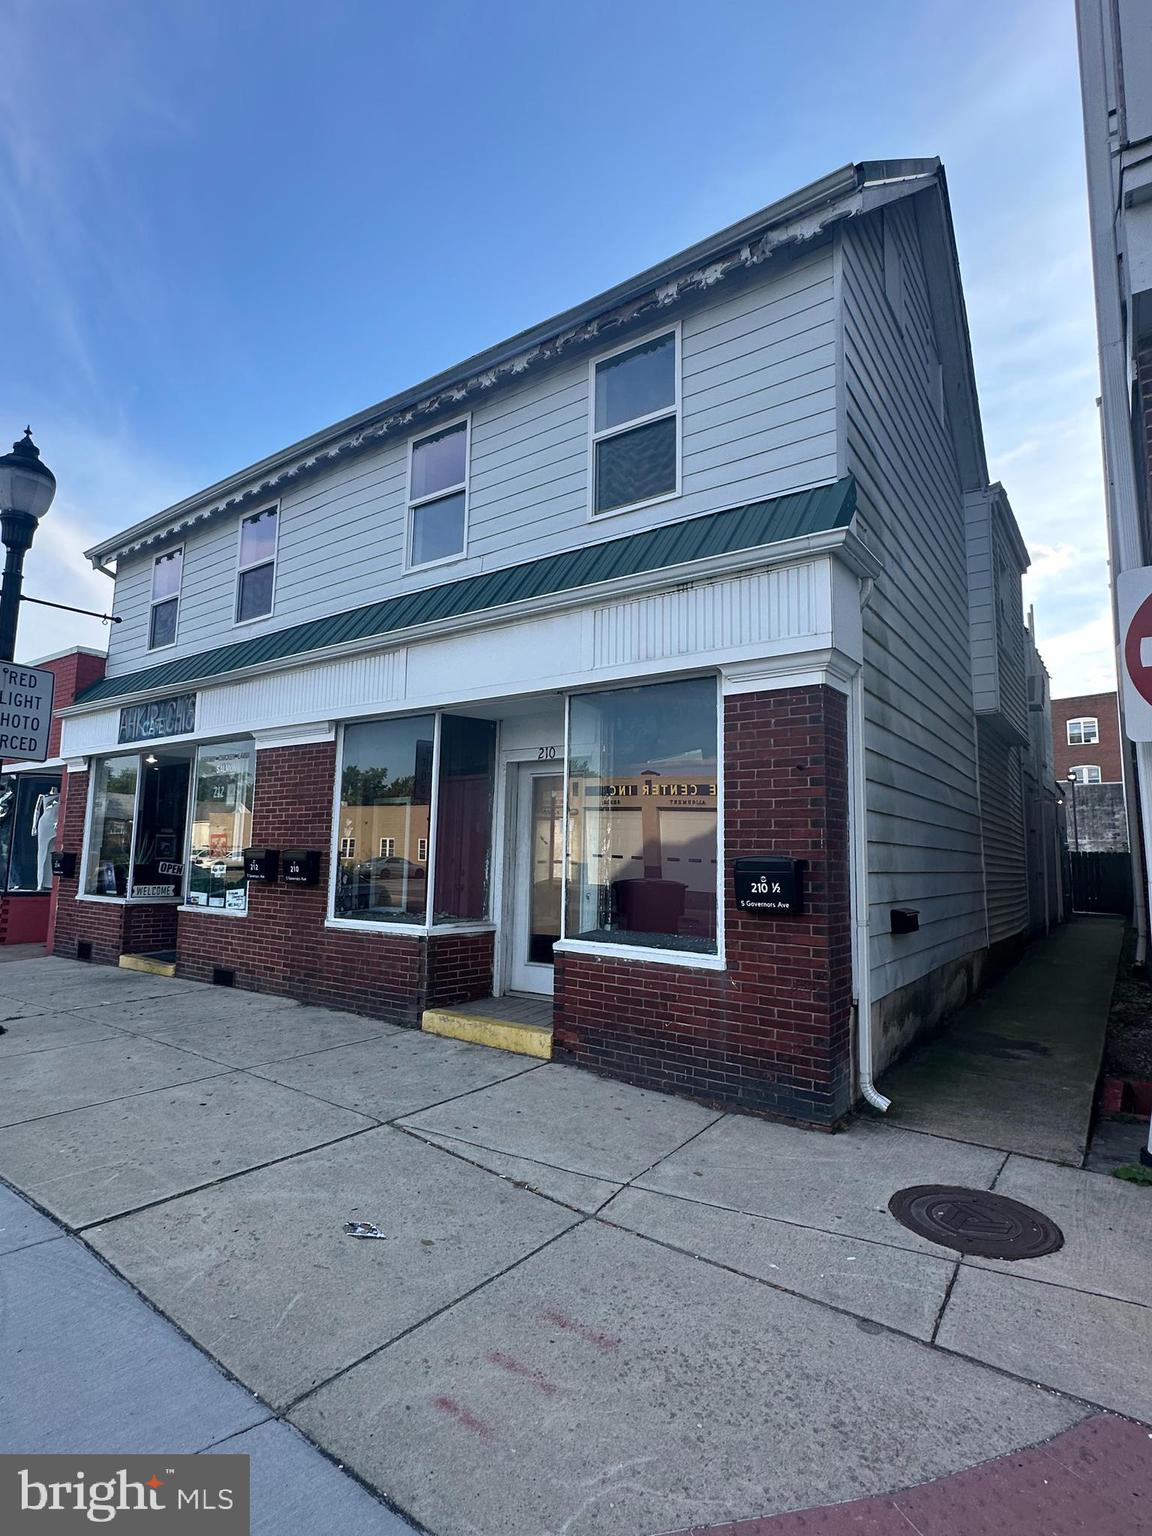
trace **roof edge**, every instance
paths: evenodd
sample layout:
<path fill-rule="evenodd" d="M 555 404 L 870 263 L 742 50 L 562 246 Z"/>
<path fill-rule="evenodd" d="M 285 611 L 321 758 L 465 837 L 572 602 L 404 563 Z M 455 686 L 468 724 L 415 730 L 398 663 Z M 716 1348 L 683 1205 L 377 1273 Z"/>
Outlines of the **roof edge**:
<path fill-rule="evenodd" d="M 431 396 L 507 364 L 522 354 L 641 296 L 719 255 L 777 227 L 831 207 L 868 187 L 908 181 L 910 194 L 926 179 L 943 174 L 939 157 L 868 161 L 845 165 L 611 288 L 347 418 L 342 419 L 209 486 L 85 550 L 85 557 L 98 568 L 128 546 L 162 534 L 170 525 L 205 511 L 211 503 L 261 491 L 259 482 L 283 473 L 294 461 L 323 451 L 341 438 L 379 425 L 387 416 L 413 408 Z"/>

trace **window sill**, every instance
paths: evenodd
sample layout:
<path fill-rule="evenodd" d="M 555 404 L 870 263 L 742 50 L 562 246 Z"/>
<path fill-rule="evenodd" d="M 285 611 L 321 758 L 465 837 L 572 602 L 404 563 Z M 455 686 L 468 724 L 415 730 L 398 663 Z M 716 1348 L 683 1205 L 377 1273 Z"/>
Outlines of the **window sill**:
<path fill-rule="evenodd" d="M 587 955 L 606 959 L 671 965 L 684 968 L 717 971 L 726 971 L 726 960 L 722 955 L 624 944 L 598 943 L 575 939 L 562 939 L 555 944 L 555 952 Z"/>
<path fill-rule="evenodd" d="M 226 908 L 206 906 L 196 904 L 182 903 L 176 908 L 179 913 L 191 913 L 232 918 L 245 918 L 249 915 L 247 909 Z"/>
<path fill-rule="evenodd" d="M 372 933 L 383 933 L 393 936 L 405 936 L 414 938 L 425 937 L 429 928 L 423 923 L 372 922 L 349 919 L 327 918 L 324 924 L 326 929 Z"/>
<path fill-rule="evenodd" d="M 84 893 L 76 895 L 76 901 L 110 904 L 126 905 L 130 904 L 139 905 L 166 905 L 177 906 L 180 898 L 174 897 L 109 896 Z"/>
<path fill-rule="evenodd" d="M 645 500 L 598 511 L 593 506 L 589 508 L 588 519 L 589 523 L 598 523 L 606 519 L 658 505 L 677 499 L 682 495 L 679 485 L 674 490 Z"/>
<path fill-rule="evenodd" d="M 497 925 L 489 920 L 410 924 L 360 921 L 352 919 L 327 918 L 325 922 L 325 928 L 366 932 L 382 932 L 392 935 L 402 935 L 410 937 L 424 937 L 460 933 L 472 933 L 495 932 Z"/>

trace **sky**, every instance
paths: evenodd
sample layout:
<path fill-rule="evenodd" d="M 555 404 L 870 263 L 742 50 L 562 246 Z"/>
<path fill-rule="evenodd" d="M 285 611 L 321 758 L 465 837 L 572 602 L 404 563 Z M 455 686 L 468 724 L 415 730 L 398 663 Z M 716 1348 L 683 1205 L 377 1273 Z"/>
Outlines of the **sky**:
<path fill-rule="evenodd" d="M 0 0 L 0 449 L 29 423 L 60 488 L 26 564 L 26 592 L 107 612 L 113 583 L 87 566 L 82 549 L 225 475 L 578 302 L 851 160 L 939 155 L 945 162 L 962 267 L 990 473 L 1004 483 L 1033 558 L 1025 588 L 1056 697 L 1114 686 L 1097 407 L 1098 379 L 1072 0 L 823 0 L 581 0 L 565 6 L 518 0 L 451 0 L 416 8 L 384 0 L 197 0 L 187 7 L 126 0 Z M 104 647 L 108 630 L 98 621 L 25 606 L 17 655 L 25 661 L 78 644 Z"/>

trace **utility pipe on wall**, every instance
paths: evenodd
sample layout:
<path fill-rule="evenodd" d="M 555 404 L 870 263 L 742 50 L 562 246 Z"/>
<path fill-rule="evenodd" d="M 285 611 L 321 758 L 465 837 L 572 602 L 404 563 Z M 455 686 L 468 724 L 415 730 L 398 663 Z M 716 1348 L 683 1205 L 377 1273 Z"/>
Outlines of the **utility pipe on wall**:
<path fill-rule="evenodd" d="M 873 1080 L 872 1003 L 868 868 L 869 856 L 867 823 L 863 685 L 862 669 L 858 669 L 850 682 L 848 731 L 849 745 L 850 818 L 853 916 L 855 934 L 854 955 L 858 1049 L 858 1077 L 861 1094 L 871 1106 L 884 1113 L 891 1107 L 891 1100 L 879 1092 Z M 862 606 L 866 604 L 869 590 L 862 592 Z"/>

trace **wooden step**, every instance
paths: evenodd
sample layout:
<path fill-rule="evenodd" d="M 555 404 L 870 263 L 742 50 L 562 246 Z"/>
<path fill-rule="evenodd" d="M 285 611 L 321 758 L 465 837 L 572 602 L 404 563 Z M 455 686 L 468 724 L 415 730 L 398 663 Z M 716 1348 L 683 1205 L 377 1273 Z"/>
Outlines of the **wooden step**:
<path fill-rule="evenodd" d="M 176 977 L 176 959 L 165 953 L 157 954 L 120 955 L 119 967 L 131 970 L 168 977 Z"/>

